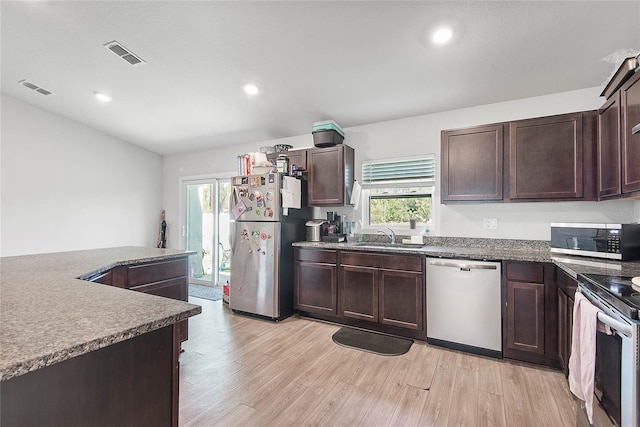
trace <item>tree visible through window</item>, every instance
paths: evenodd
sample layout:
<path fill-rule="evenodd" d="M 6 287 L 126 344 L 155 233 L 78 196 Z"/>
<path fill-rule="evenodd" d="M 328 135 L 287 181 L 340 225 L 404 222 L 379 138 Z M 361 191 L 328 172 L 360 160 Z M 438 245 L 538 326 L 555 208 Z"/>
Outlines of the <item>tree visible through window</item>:
<path fill-rule="evenodd" d="M 435 157 L 432 155 L 418 158 L 392 160 L 368 161 L 363 163 L 363 171 L 365 214 L 365 226 L 407 227 L 411 220 L 415 220 L 415 227 L 423 227 L 432 225 L 432 196 L 435 172 L 434 167 Z"/>
<path fill-rule="evenodd" d="M 431 194 L 416 194 L 398 195 L 391 193 L 385 192 L 378 195 L 370 194 L 369 223 L 372 225 L 376 224 L 393 225 L 407 225 L 411 219 L 416 220 L 416 226 L 426 226 L 430 224 L 432 207 Z"/>

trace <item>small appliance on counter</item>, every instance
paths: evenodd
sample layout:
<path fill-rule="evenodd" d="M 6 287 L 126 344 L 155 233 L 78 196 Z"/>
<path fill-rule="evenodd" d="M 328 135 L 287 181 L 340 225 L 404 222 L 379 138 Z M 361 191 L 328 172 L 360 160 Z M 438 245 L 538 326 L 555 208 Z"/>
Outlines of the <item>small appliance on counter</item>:
<path fill-rule="evenodd" d="M 322 226 L 327 222 L 322 219 L 313 219 L 306 222 L 306 240 L 310 242 L 320 242 L 322 235 Z"/>
<path fill-rule="evenodd" d="M 327 214 L 327 220 L 324 226 L 326 231 L 324 232 L 322 237 L 322 241 L 336 243 L 342 242 L 346 241 L 346 236 L 344 232 L 344 224 L 343 217 L 336 212 L 330 211 Z"/>
<path fill-rule="evenodd" d="M 640 224 L 614 224 L 592 223 L 551 223 L 551 252 L 556 253 L 609 259 L 627 261 L 640 259 Z"/>

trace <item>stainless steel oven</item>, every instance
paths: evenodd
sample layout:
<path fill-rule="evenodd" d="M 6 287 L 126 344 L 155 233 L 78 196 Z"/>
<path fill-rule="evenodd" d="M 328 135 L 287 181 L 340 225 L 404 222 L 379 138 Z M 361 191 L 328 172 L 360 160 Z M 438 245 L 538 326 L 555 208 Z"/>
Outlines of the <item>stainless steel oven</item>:
<path fill-rule="evenodd" d="M 593 425 L 599 427 L 609 426 L 636 427 L 640 426 L 640 363 L 639 356 L 640 322 L 638 318 L 638 309 L 640 301 L 640 293 L 632 287 L 630 278 L 598 275 L 579 275 L 579 283 L 578 290 L 594 305 L 602 311 L 598 316 L 598 320 L 611 328 L 613 335 L 598 332 L 596 339 L 596 352 Z M 584 408 L 580 407 L 578 411 L 578 425 L 589 425 Z"/>

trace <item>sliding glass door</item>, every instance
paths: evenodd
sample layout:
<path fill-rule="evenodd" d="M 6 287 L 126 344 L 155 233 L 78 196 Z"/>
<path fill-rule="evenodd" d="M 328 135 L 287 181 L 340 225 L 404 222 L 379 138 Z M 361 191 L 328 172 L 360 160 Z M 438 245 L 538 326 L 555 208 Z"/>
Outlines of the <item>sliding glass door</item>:
<path fill-rule="evenodd" d="M 189 258 L 189 271 L 190 283 L 194 283 L 212 286 L 220 285 L 229 281 L 230 269 L 229 212 L 229 199 L 231 188 L 229 178 L 207 178 L 209 179 L 183 180 L 182 196 L 184 213 L 183 229 L 184 249 L 197 252 Z"/>

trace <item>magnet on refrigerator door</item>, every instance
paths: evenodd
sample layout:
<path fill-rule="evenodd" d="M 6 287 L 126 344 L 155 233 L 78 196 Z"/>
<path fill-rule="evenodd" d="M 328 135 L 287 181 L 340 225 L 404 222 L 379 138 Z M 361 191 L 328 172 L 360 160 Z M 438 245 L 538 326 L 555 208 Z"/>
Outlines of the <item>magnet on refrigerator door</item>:
<path fill-rule="evenodd" d="M 248 210 L 249 210 L 246 206 L 242 200 L 241 200 L 232 208 L 232 212 L 235 218 L 236 219 L 240 218 L 243 213 Z"/>

